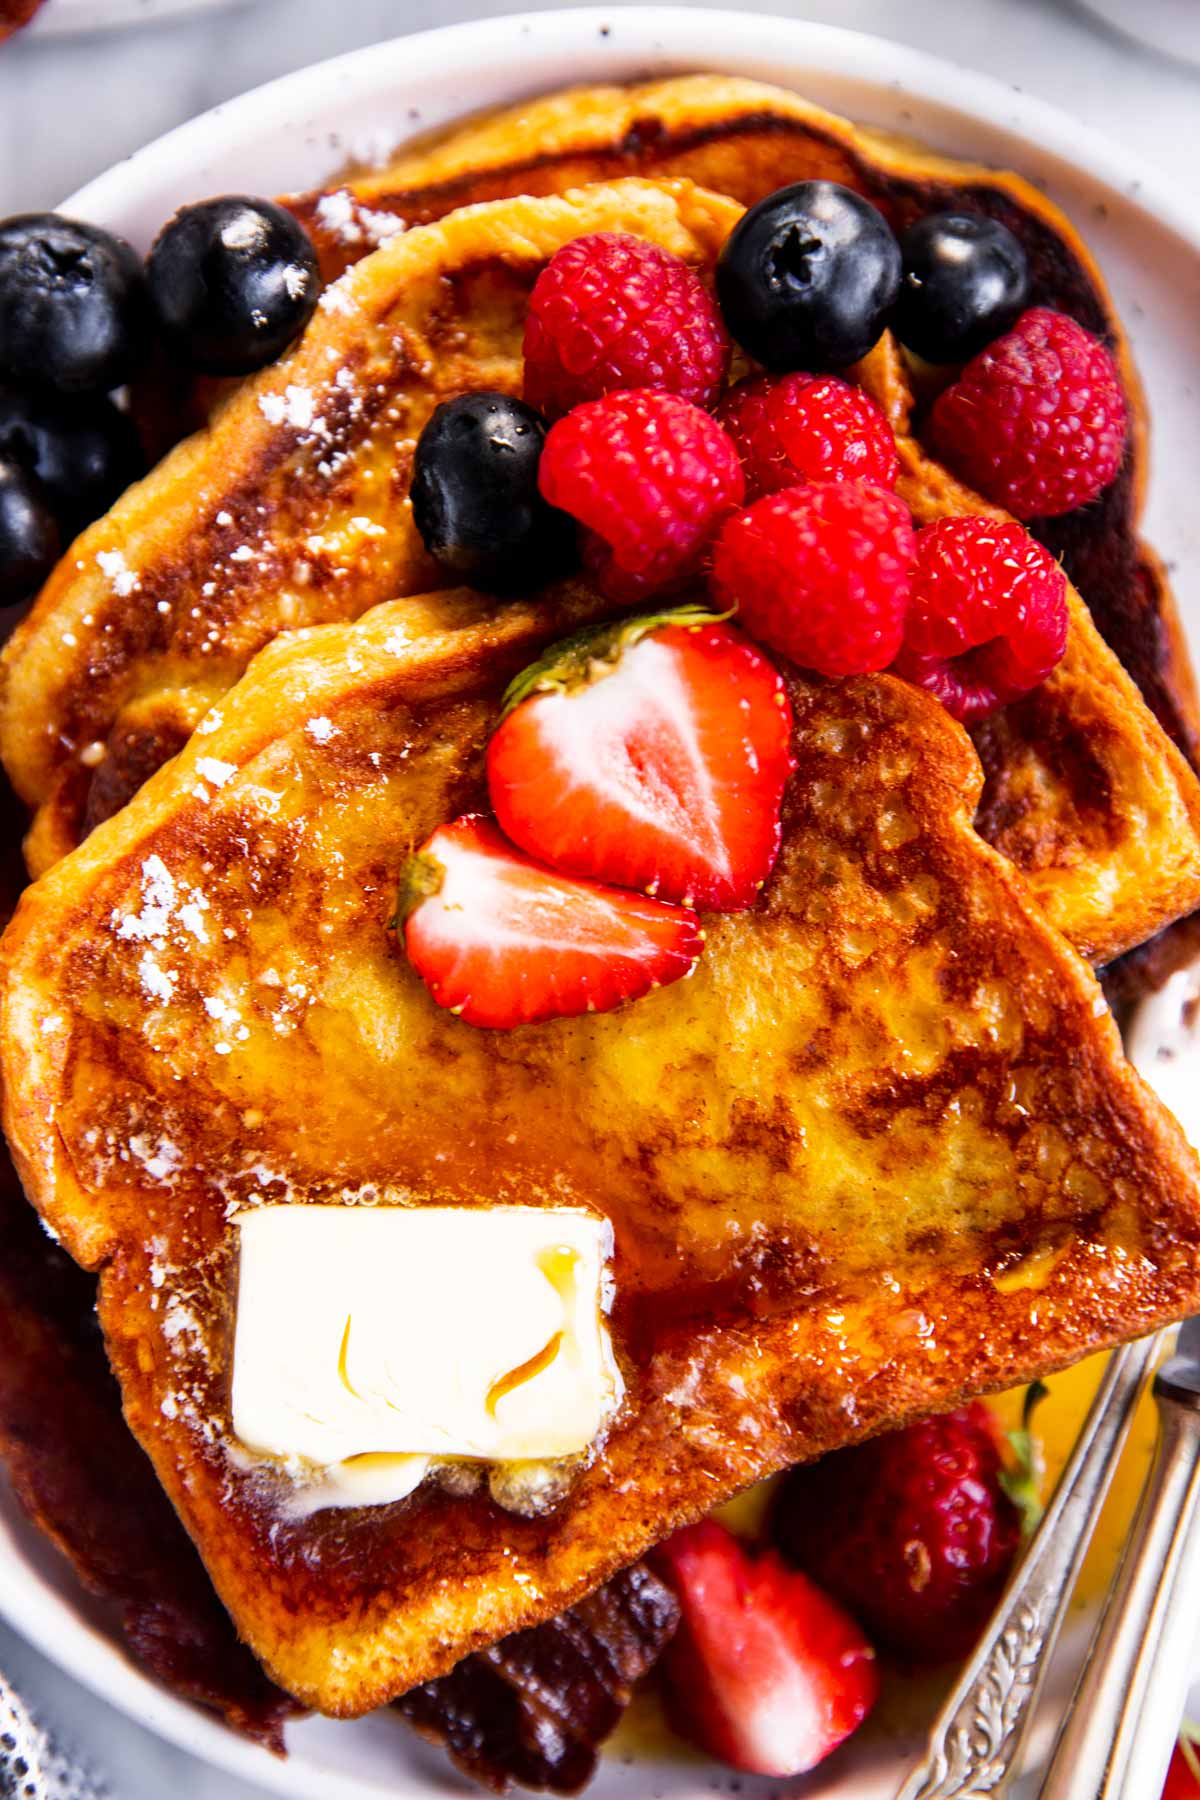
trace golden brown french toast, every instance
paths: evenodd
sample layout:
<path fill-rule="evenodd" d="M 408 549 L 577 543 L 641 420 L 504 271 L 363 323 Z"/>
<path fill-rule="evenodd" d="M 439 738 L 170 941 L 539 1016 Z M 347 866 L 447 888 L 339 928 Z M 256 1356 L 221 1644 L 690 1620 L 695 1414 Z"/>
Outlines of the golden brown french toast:
<path fill-rule="evenodd" d="M 701 265 L 710 265 L 741 210 L 735 202 L 682 185 L 633 182 L 553 198 L 464 211 L 380 249 L 329 292 L 296 349 L 230 395 L 207 428 L 180 446 L 75 543 L 4 650 L 0 755 L 21 797 L 38 810 L 28 856 L 34 872 L 49 866 L 181 744 L 215 698 L 235 681 L 254 652 L 281 630 L 357 615 L 382 600 L 436 586 L 437 572 L 412 524 L 407 490 L 415 439 L 438 401 L 469 388 L 519 384 L 521 342 L 528 289 L 554 250 L 582 233 L 603 228 L 628 230 Z"/>
<path fill-rule="evenodd" d="M 1134 428 L 1123 473 L 1096 503 L 1034 529 L 1062 560 L 1094 618 L 1165 728 L 1195 764 L 1200 748 L 1200 707 L 1173 597 L 1160 560 L 1137 537 L 1147 467 L 1145 406 L 1128 342 L 1098 266 L 1068 216 L 1020 174 L 942 156 L 921 143 L 856 124 L 777 86 L 723 74 L 696 74 L 638 84 L 569 89 L 450 128 L 439 141 L 401 152 L 386 169 L 360 172 L 329 190 L 289 201 L 315 239 L 325 271 L 334 275 L 365 253 L 392 224 L 426 224 L 458 206 L 515 194 L 551 194 L 580 184 L 631 176 L 687 178 L 750 205 L 785 183 L 821 178 L 844 184 L 870 199 L 899 231 L 924 214 L 947 208 L 979 212 L 1004 224 L 1022 242 L 1030 263 L 1032 303 L 1062 310 L 1111 343 L 1118 358 Z"/>
<path fill-rule="evenodd" d="M 626 182 L 535 200 L 514 198 L 464 210 L 396 239 L 346 273 L 291 356 L 234 392 L 206 430 L 179 447 L 75 544 L 3 654 L 0 753 L 21 795 L 38 809 L 28 851 L 34 872 L 48 867 L 171 755 L 258 648 L 281 630 L 358 614 L 376 601 L 430 586 L 436 575 L 413 524 L 407 494 L 415 438 L 438 400 L 474 386 L 517 387 L 527 290 L 556 247 L 585 231 L 616 227 L 655 241 L 708 269 L 741 211 L 737 203 L 682 182 Z M 992 750 L 985 818 L 991 839 L 1024 868 L 1055 922 L 1087 957 L 1106 961 L 1200 903 L 1200 788 L 1073 596 L 1067 657 L 1031 703 L 1010 709 L 985 742 Z M 896 350 L 886 336 L 858 372 L 893 420 L 905 468 L 900 491 L 919 522 L 948 513 L 993 511 L 924 455 L 910 431 L 911 397 Z"/>
<path fill-rule="evenodd" d="M 1128 1066 L 1092 973 L 1047 922 L 1024 881 L 971 827 L 982 778 L 967 736 L 927 696 L 887 676 L 827 683 L 790 673 L 797 767 L 785 798 L 783 853 L 753 911 L 706 919 L 707 949 L 693 976 L 622 1011 L 500 1033 L 479 1032 L 435 1006 L 390 929 L 400 865 L 437 824 L 482 800 L 482 753 L 507 679 L 599 604 L 584 589 L 500 609 L 463 591 L 381 606 L 359 621 L 280 638 L 132 803 L 28 891 L 4 940 L 0 1028 L 6 1128 L 30 1196 L 79 1262 L 101 1270 L 100 1314 L 128 1414 L 246 1640 L 285 1688 L 333 1713 L 355 1715 L 448 1668 L 471 1649 L 564 1608 L 667 1531 L 770 1470 L 1157 1325 L 1200 1304 L 1200 1174 L 1179 1130 Z M 404 1204 L 582 1203 L 609 1215 L 616 1235 L 613 1336 L 628 1395 L 600 1451 L 554 1510 L 533 1518 L 427 1483 L 400 1505 L 284 1517 L 276 1488 L 229 1454 L 230 1211 L 262 1201 L 339 1202 L 349 1197 Z"/>

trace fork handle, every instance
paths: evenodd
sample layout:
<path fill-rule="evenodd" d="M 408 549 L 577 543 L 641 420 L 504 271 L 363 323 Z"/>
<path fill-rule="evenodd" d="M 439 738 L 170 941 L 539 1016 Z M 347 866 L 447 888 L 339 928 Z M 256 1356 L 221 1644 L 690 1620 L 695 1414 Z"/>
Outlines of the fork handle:
<path fill-rule="evenodd" d="M 1140 1800 L 1161 1791 L 1188 1690 L 1197 1629 L 1196 1584 L 1200 1577 L 1200 1535 L 1191 1529 L 1200 1505 L 1200 1398 L 1160 1375 L 1154 1386 L 1160 1421 L 1155 1454 L 1128 1546 L 1043 1781 L 1040 1800 Z"/>
<path fill-rule="evenodd" d="M 983 1800 L 1002 1791 L 1019 1761 L 1047 1665 L 1080 1570 L 1088 1543 L 1145 1382 L 1158 1352 L 1158 1337 L 1120 1346 L 1111 1356 L 1086 1419 L 1044 1517 L 991 1622 L 935 1722 L 923 1759 L 902 1787 L 895 1800 Z"/>

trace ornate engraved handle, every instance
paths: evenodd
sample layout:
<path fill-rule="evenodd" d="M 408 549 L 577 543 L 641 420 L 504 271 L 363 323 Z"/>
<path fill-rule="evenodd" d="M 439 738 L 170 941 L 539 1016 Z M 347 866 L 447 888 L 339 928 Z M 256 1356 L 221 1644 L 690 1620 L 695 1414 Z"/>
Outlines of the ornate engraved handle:
<path fill-rule="evenodd" d="M 6 1678 L 0 1673 L 0 1800 L 108 1800 L 108 1789 L 49 1738 Z"/>
<path fill-rule="evenodd" d="M 989 1800 L 1015 1770 L 1048 1662 L 1141 1391 L 1158 1355 L 1158 1337 L 1124 1346 L 1113 1354 L 1050 1505 L 987 1631 L 936 1720 L 924 1760 L 901 1787 L 896 1800 Z"/>
<path fill-rule="evenodd" d="M 7 1800 L 46 1800 L 47 1786 L 43 1763 L 44 1738 L 24 1702 L 4 1676 L 0 1673 L 0 1794 Z"/>
<path fill-rule="evenodd" d="M 1119 1574 L 1043 1781 L 1042 1800 L 1131 1800 L 1161 1791 L 1190 1680 L 1196 1631 L 1196 1597 L 1200 1568 L 1200 1536 L 1194 1528 L 1200 1505 L 1200 1398 L 1190 1385 L 1176 1388 L 1169 1379 L 1170 1363 L 1154 1383 L 1160 1418 L 1155 1458 Z"/>

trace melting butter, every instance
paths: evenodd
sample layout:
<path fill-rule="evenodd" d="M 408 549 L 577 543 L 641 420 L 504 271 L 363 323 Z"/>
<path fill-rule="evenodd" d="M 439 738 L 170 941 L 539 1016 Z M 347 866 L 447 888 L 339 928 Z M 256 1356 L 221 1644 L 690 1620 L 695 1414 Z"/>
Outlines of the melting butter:
<path fill-rule="evenodd" d="M 386 1504 L 413 1491 L 437 1459 L 466 1459 L 494 1465 L 547 1464 L 581 1455 L 591 1446 L 620 1402 L 622 1386 L 604 1316 L 612 1228 L 605 1219 L 579 1209 L 523 1207 L 449 1208 L 276 1205 L 244 1211 L 233 1218 L 240 1249 L 232 1386 L 232 1430 L 244 1449 L 304 1474 L 305 1507 Z"/>

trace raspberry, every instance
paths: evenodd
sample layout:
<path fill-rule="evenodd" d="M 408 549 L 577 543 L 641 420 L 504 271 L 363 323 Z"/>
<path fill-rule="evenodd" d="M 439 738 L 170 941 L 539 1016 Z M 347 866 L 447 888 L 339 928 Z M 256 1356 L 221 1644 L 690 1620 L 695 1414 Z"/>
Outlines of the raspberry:
<path fill-rule="evenodd" d="M 630 602 L 681 584 L 698 571 L 704 550 L 723 517 L 741 503 L 745 485 L 735 446 L 709 414 L 672 395 L 644 389 L 616 393 L 578 407 L 549 429 L 542 455 L 539 481 L 545 500 L 573 516 L 584 527 L 582 547 L 585 564 L 603 591 L 614 599 Z"/>
<path fill-rule="evenodd" d="M 721 390 L 732 348 L 719 312 L 697 274 L 676 256 L 651 243 L 618 233 L 594 233 L 577 238 L 558 251 L 538 278 L 531 295 L 524 338 L 525 400 L 550 417 L 561 416 L 574 406 L 621 389 L 652 388 L 671 392 L 702 406 L 711 405 Z"/>
<path fill-rule="evenodd" d="M 876 1640 L 903 1657 L 928 1662 L 947 1661 L 967 1654 L 994 1607 L 1013 1565 L 1020 1539 L 1020 1515 L 1001 1482 L 1003 1466 L 997 1425 L 986 1407 L 974 1401 L 968 1407 L 835 1453 L 790 1473 L 778 1493 L 773 1516 L 773 1534 L 782 1551 L 852 1611 Z"/>
<path fill-rule="evenodd" d="M 915 543 L 909 511 L 894 494 L 862 482 L 815 482 L 764 497 L 724 524 L 713 555 L 712 586 L 721 606 L 737 606 L 740 624 L 753 636 L 807 668 L 832 676 L 863 673 L 886 668 L 901 646 Z"/>
<path fill-rule="evenodd" d="M 882 411 L 867 394 L 836 377 L 793 373 L 782 376 L 747 378 L 730 389 L 717 408 L 717 416 L 735 442 L 743 461 L 749 499 L 809 480 L 865 480 L 886 488 L 894 487 L 900 470 L 893 435 Z"/>
<path fill-rule="evenodd" d="M 1068 619 L 1065 578 L 1057 562 L 1021 526 L 977 517 L 942 519 L 917 533 L 917 555 L 903 645 L 894 667 L 897 674 L 932 693 L 955 718 L 971 723 L 1040 684 L 1062 658 L 1066 646 Z"/>
<path fill-rule="evenodd" d="M 1044 307 L 1024 312 L 1012 330 L 968 362 L 957 381 L 940 395 L 930 414 L 930 443 L 935 453 L 976 490 L 1022 519 L 1056 516 L 1092 501 L 1111 482 L 1120 467 L 1127 430 L 1126 402 L 1117 368 L 1104 344 L 1069 317 Z"/>

